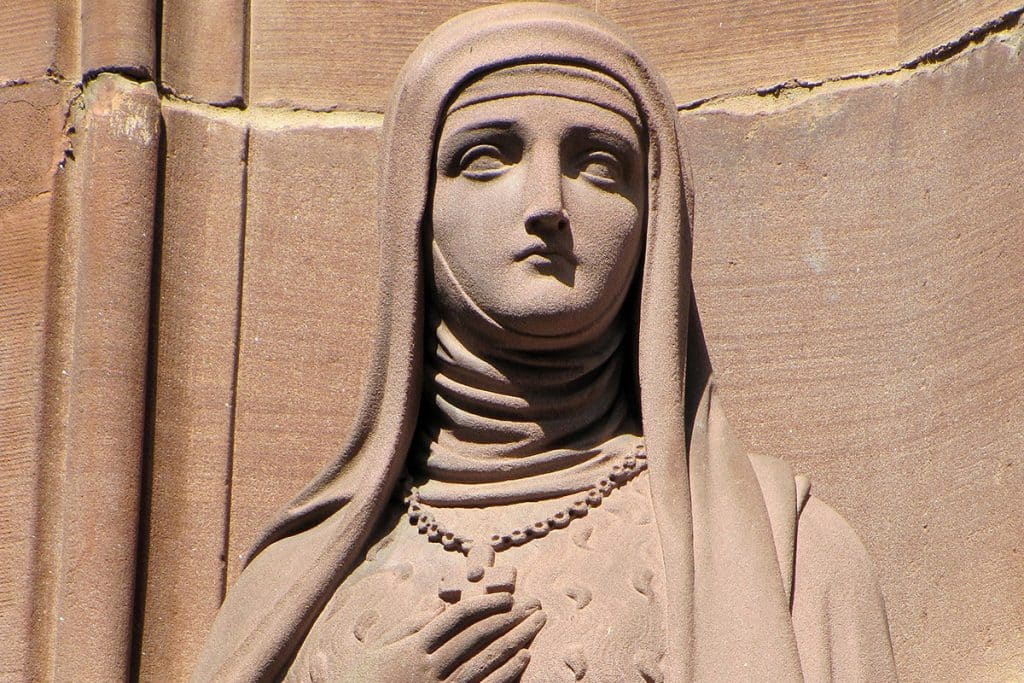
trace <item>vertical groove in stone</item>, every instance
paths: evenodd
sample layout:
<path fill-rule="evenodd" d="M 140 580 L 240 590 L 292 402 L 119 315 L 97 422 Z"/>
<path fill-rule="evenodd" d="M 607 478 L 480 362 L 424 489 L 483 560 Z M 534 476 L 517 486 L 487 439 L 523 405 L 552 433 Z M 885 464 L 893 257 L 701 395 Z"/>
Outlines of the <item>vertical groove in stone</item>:
<path fill-rule="evenodd" d="M 43 426 L 45 435 L 40 497 L 43 514 L 37 566 L 37 609 L 34 660 L 41 678 L 64 680 L 117 680 L 128 676 L 130 660 L 149 317 L 149 296 L 156 170 L 159 140 L 159 101 L 154 85 L 138 85 L 118 76 L 103 74 L 87 86 L 73 120 L 79 132 L 67 178 L 60 184 L 55 217 L 51 288 Z"/>
<path fill-rule="evenodd" d="M 250 89 L 251 55 L 252 47 L 251 43 L 252 35 L 252 0 L 243 0 L 244 4 L 243 13 L 243 32 L 242 55 L 242 92 L 243 106 L 247 105 L 250 100 Z"/>
<path fill-rule="evenodd" d="M 339 124 L 277 129 L 254 124 L 251 128 L 247 172 L 244 273 L 240 304 L 239 344 L 229 534 L 227 548 L 227 584 L 229 588 L 241 569 L 241 559 L 273 516 L 327 463 L 348 434 L 359 401 L 376 319 L 377 232 L 374 220 L 375 170 L 379 128 Z"/>
<path fill-rule="evenodd" d="M 232 505 L 233 499 L 235 439 L 236 432 L 238 397 L 238 380 L 242 326 L 242 306 L 244 291 L 245 246 L 246 242 L 248 213 L 248 172 L 251 129 L 246 128 L 244 137 L 241 206 L 238 214 L 241 226 L 238 245 L 236 314 L 233 328 L 235 344 L 230 387 L 231 395 L 231 409 L 229 425 L 229 443 L 228 456 L 224 472 L 225 497 L 224 496 L 221 556 L 222 561 L 219 587 L 221 603 L 226 596 L 228 584 L 228 559 L 230 550 Z"/>
<path fill-rule="evenodd" d="M 0 680 L 30 680 L 31 627 L 35 617 L 33 560 L 38 546 L 38 501 L 36 496 L 41 456 L 44 351 L 46 335 L 48 240 L 55 175 L 62 153 L 62 127 L 71 89 L 47 80 L 0 89 L 0 492 L 0 643 Z"/>
<path fill-rule="evenodd" d="M 139 670 L 140 680 L 182 680 L 187 678 L 222 598 L 226 498 L 225 472 L 230 462 L 238 299 L 243 222 L 246 130 L 244 124 L 212 119 L 194 109 L 164 107 L 167 136 L 163 205 L 163 225 L 154 402 L 153 449 L 146 601 L 144 605 Z"/>
<path fill-rule="evenodd" d="M 138 78 L 153 79 L 155 75 L 156 38 L 155 33 L 156 11 L 155 0 L 81 0 L 81 66 L 83 74 L 93 74 L 104 71 L 112 71 L 126 73 Z"/>
<path fill-rule="evenodd" d="M 68 445 L 69 384 L 67 377 L 72 358 L 71 345 L 65 342 L 71 338 L 76 276 L 75 253 L 77 247 L 80 183 L 73 156 L 68 155 L 56 176 L 50 223 L 46 300 L 42 414 L 39 472 L 36 484 L 36 545 L 32 560 L 32 608 L 34 617 L 30 639 L 32 680 L 54 680 L 57 590 L 63 532 L 61 524 L 65 462 Z"/>
<path fill-rule="evenodd" d="M 235 105 L 244 103 L 245 90 L 247 23 L 247 0 L 166 0 L 163 7 L 162 27 L 161 78 L 165 86 L 182 98 L 220 105 Z"/>

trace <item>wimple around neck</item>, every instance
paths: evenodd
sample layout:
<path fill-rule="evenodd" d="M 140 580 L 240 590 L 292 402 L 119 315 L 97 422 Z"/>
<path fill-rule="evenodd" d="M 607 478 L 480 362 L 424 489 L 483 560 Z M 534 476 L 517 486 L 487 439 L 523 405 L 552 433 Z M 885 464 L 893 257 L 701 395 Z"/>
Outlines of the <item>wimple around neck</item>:
<path fill-rule="evenodd" d="M 574 471 L 602 456 L 602 445 L 617 436 L 636 430 L 621 383 L 625 358 L 623 346 L 624 328 L 618 319 L 601 335 L 577 346 L 547 351 L 522 351 L 476 342 L 470 333 L 457 334 L 434 308 L 428 312 L 423 403 L 413 459 L 414 468 L 434 482 L 457 484 L 512 483 L 565 472 L 570 480 Z M 574 486 L 568 480 L 557 489 Z"/>

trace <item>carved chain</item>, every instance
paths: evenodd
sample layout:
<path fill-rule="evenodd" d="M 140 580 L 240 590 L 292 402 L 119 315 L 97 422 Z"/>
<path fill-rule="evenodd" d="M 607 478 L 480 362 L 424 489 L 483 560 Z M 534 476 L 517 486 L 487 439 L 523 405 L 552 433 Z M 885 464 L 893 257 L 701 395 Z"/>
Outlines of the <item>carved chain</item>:
<path fill-rule="evenodd" d="M 543 519 L 523 528 L 514 529 L 507 533 L 494 533 L 487 543 L 496 553 L 513 546 L 520 546 L 533 539 L 544 537 L 552 530 L 565 528 L 572 520 L 586 516 L 591 508 L 598 507 L 610 492 L 624 485 L 647 468 L 647 458 L 644 444 L 638 444 L 632 453 L 626 453 L 621 462 L 612 466 L 609 473 L 568 506 Z M 419 533 L 426 535 L 429 541 L 441 544 L 445 550 L 462 553 L 467 556 L 475 541 L 439 524 L 431 514 L 423 510 L 418 488 L 411 486 L 405 500 L 408 506 L 408 516 L 410 523 L 417 526 Z"/>

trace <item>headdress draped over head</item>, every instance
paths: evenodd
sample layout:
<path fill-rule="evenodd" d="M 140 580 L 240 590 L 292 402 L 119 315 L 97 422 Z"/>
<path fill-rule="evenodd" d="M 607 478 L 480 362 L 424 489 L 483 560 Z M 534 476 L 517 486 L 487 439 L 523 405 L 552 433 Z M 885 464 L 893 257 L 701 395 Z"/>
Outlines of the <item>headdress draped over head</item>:
<path fill-rule="evenodd" d="M 570 64 L 526 63 L 502 68 L 488 73 L 483 77 L 465 86 L 447 109 L 448 114 L 471 105 L 493 100 L 521 95 L 550 95 L 590 103 L 612 110 L 632 122 L 639 131 L 642 127 L 632 96 L 626 88 L 611 77 L 591 69 Z"/>
<path fill-rule="evenodd" d="M 354 432 L 335 460 L 298 496 L 259 540 L 219 613 L 195 675 L 196 680 L 268 680 L 279 676 L 328 600 L 356 564 L 396 485 L 416 430 L 422 384 L 425 293 L 422 233 L 429 200 L 433 150 L 446 110 L 463 88 L 483 74 L 520 65 L 537 73 L 539 88 L 545 87 L 546 65 L 577 65 L 597 74 L 610 102 L 628 92 L 648 136 L 648 190 L 646 243 L 640 280 L 637 355 L 639 402 L 668 593 L 668 658 L 662 667 L 670 679 L 800 679 L 800 665 L 790 615 L 796 515 L 807 490 L 798 491 L 788 467 L 774 460 L 750 460 L 738 446 L 719 408 L 690 282 L 692 198 L 672 100 L 663 82 L 619 31 L 591 12 L 566 6 L 526 3 L 490 7 L 464 14 L 440 27 L 417 48 L 400 73 L 384 119 L 378 217 L 381 245 L 379 326 L 373 361 Z M 465 91 L 463 98 L 488 98 L 486 78 L 476 92 Z M 563 80 L 549 84 L 565 97 Z"/>

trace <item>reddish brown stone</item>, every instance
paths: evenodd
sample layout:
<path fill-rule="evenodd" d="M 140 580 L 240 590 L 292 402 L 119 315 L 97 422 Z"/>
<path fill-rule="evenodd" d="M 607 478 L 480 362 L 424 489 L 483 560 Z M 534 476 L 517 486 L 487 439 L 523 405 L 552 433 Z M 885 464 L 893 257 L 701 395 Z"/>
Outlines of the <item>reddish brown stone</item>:
<path fill-rule="evenodd" d="M 809 81 L 886 69 L 959 36 L 1017 6 L 1013 0 L 987 0 L 967 5 L 945 0 L 919 0 L 903 3 L 886 0 L 763 3 L 753 2 L 646 0 L 580 0 L 574 3 L 596 10 L 624 27 L 659 67 L 679 104 L 719 95 L 774 85 L 794 79 Z M 431 4 L 392 0 L 385 2 L 327 4 L 305 0 L 253 0 L 251 11 L 251 97 L 254 104 L 307 108 L 382 111 L 389 85 L 409 52 L 436 24 L 472 7 L 490 3 L 486 0 L 454 0 Z"/>
<path fill-rule="evenodd" d="M 91 0 L 82 3 L 80 31 L 81 49 L 81 68 L 83 73 L 97 73 L 102 71 L 129 72 L 135 77 L 150 79 L 155 76 L 155 56 L 156 52 L 155 31 L 157 18 L 155 0 Z"/>
<path fill-rule="evenodd" d="M 35 678 L 96 680 L 127 677 L 131 658 L 136 549 L 149 322 L 149 289 L 159 125 L 159 101 L 153 85 L 142 86 L 115 75 L 101 75 L 87 86 L 75 115 L 74 159 L 65 168 L 54 226 L 55 250 L 49 265 L 53 286 L 49 291 L 44 428 L 41 541 L 37 551 L 37 575 Z"/>
<path fill-rule="evenodd" d="M 244 175 L 247 129 L 239 120 L 226 120 L 203 108 L 165 105 L 166 149 L 159 276 L 153 430 L 150 498 L 148 502 L 148 547 L 141 579 L 146 582 L 139 676 L 145 680 L 186 680 L 223 594 L 232 436 L 240 267 L 244 214 Z"/>
<path fill-rule="evenodd" d="M 302 349 L 334 340 L 320 325 L 333 325 L 332 282 L 310 267 L 325 247 L 281 209 L 310 203 L 305 187 L 255 182 L 261 139 L 252 135 L 232 511 L 244 525 L 240 493 L 278 491 L 283 477 L 312 462 L 302 493 L 273 521 L 227 593 L 197 667 L 201 679 L 337 675 L 354 670 L 371 679 L 484 678 L 490 671 L 544 681 L 586 668 L 600 678 L 632 670 L 651 680 L 793 679 L 801 673 L 895 679 L 886 618 L 865 550 L 843 519 L 815 499 L 805 505 L 807 489 L 780 459 L 750 459 L 728 428 L 705 355 L 704 337 L 691 306 L 689 207 L 674 102 L 647 62 L 621 41 L 618 31 L 588 12 L 538 2 L 465 14 L 430 35 L 405 64 L 385 116 L 377 228 L 381 249 L 376 347 L 356 428 L 349 440 L 325 431 L 339 416 L 331 401 L 306 403 L 304 430 L 286 398 L 332 382 L 333 367 Z M 650 473 L 635 505 L 642 518 L 600 519 L 595 511 L 589 540 L 549 528 L 542 508 L 565 503 L 579 517 L 617 487 L 594 471 L 605 457 L 642 469 Z M 272 158 L 332 168 L 318 139 L 294 134 Z M 258 460 L 244 456 L 242 416 L 280 430 L 275 447 Z M 562 576 L 580 577 L 598 606 L 581 621 L 555 589 Z M 426 472 L 426 483 L 408 492 L 408 517 L 383 514 L 406 467 Z M 579 153 L 581 130 L 618 140 L 613 151 Z M 574 474 L 594 474 L 594 488 L 564 488 L 566 451 Z M 274 372 L 277 382 L 255 379 L 245 391 L 245 363 Z M 617 314 L 635 282 L 641 282 L 637 315 Z M 433 594 L 459 604 L 413 618 Z M 468 545 L 491 548 L 491 558 L 459 555 Z M 507 551 L 499 566 L 518 570 L 498 580 L 493 553 Z M 474 615 L 473 636 L 462 633 L 459 614 Z M 257 200 L 274 208 L 274 220 L 258 219 Z M 294 437 L 318 426 L 306 449 Z M 319 294 L 318 307 L 298 312 L 296 306 Z M 491 71 L 459 92 L 462 78 Z M 323 459 L 324 443 L 345 444 Z M 487 605 L 510 613 L 484 615 Z M 566 647 L 584 653 L 565 660 Z"/>
<path fill-rule="evenodd" d="M 599 0 L 600 12 L 625 27 L 657 62 L 680 104 L 722 94 L 740 92 L 796 80 L 813 82 L 850 74 L 867 74 L 885 70 L 952 40 L 1018 6 L 1013 0 L 990 0 L 966 4 L 943 0 L 912 0 L 908 2 L 877 0 L 806 2 L 796 0 L 768 3 L 753 2 L 649 0 L 640 4 L 634 0 Z"/>
<path fill-rule="evenodd" d="M 1012 0 L 975 0 L 969 3 L 963 3 L 956 0 L 904 0 L 897 3 L 898 39 L 899 51 L 897 57 L 899 61 L 911 60 L 926 52 L 955 39 L 969 28 L 978 27 L 997 20 L 1002 15 L 1020 8 L 1020 3 Z"/>
<path fill-rule="evenodd" d="M 1019 396 L 1024 394 L 1020 328 L 1021 282 L 1018 220 L 1021 151 L 1015 142 L 1022 104 L 1014 86 L 1021 66 L 1011 44 L 998 41 L 930 70 L 825 94 L 796 90 L 780 98 L 739 99 L 683 117 L 697 179 L 696 285 L 725 400 L 740 434 L 755 450 L 780 455 L 811 476 L 817 492 L 834 503 L 856 526 L 882 572 L 899 666 L 903 678 L 997 678 L 1020 668 L 1019 620 L 1022 570 L 1015 542 L 1023 534 L 1015 504 L 1022 488 Z"/>
<path fill-rule="evenodd" d="M 25 681 L 31 677 L 30 638 L 33 610 L 33 556 L 36 545 L 36 494 L 41 454 L 41 433 L 43 354 L 45 331 L 47 256 L 53 177 L 63 150 L 62 128 L 70 90 L 54 83 L 45 82 L 0 89 L 0 490 L 0 530 L 0 638 L 6 644 L 0 656 L 0 678 Z"/>
<path fill-rule="evenodd" d="M 654 0 L 642 3 L 631 0 L 600 0 L 601 12 L 628 30 L 645 50 L 655 57 L 679 104 L 715 95 L 784 82 L 794 78 L 813 80 L 840 74 L 875 71 L 891 63 L 896 42 L 896 4 L 891 0 L 830 1 L 810 3 L 797 0 L 770 3 L 756 2 Z"/>
<path fill-rule="evenodd" d="M 284 129 L 254 126 L 250 134 L 244 281 L 242 302 L 228 562 L 229 585 L 240 570 L 239 561 L 268 522 L 334 454 L 348 433 L 359 400 L 375 322 L 377 244 L 373 210 L 378 132 L 375 128 L 326 122 L 322 125 Z"/>
<path fill-rule="evenodd" d="M 786 92 L 778 99 L 735 100 L 684 118 L 697 176 L 696 279 L 708 334 L 731 418 L 751 446 L 788 458 L 855 524 L 882 570 L 903 678 L 1003 679 L 1022 669 L 1020 527 L 1022 373 L 1020 235 L 1020 61 L 1007 46 L 990 46 L 919 75 L 841 92 Z M 0 397 L 0 441 L 10 499 L 1 506 L 0 575 L 5 586 L 0 622 L 7 648 L 0 676 L 27 677 L 28 621 L 37 607 L 36 676 L 115 677 L 125 661 L 131 559 L 119 553 L 112 569 L 103 564 L 115 548 L 130 555 L 134 540 L 106 546 L 110 534 L 133 533 L 130 513 L 138 413 L 140 338 L 144 336 L 145 234 L 155 144 L 132 135 L 119 113 L 145 99 L 142 131 L 152 129 L 152 100 L 123 83 L 92 102 L 100 108 L 78 120 L 77 146 L 51 219 L 50 194 L 60 152 L 64 94 L 49 84 L 0 90 Z M 291 130 L 285 115 L 263 128 L 257 152 L 260 192 L 249 196 L 253 233 L 240 393 L 253 413 L 240 412 L 231 541 L 234 563 L 260 527 L 331 456 L 351 420 L 372 333 L 375 247 L 372 190 L 376 132 L 337 125 Z M 168 459 L 154 462 L 153 528 L 141 662 L 146 677 L 187 671 L 220 579 L 210 555 L 225 523 L 216 513 L 217 475 L 226 458 L 224 397 L 232 395 L 225 357 L 237 341 L 225 326 L 236 312 L 230 293 L 239 162 L 233 154 L 242 125 L 176 110 L 169 113 L 168 227 L 165 291 L 169 311 L 157 397 L 156 446 Z M 652 53 L 681 101 L 787 80 L 893 67 L 998 16 L 1014 3 L 933 0 L 808 7 L 638 3 L 600 0 L 599 9 L 622 24 Z M 261 103 L 378 110 L 399 63 L 421 36 L 467 3 L 355 5 L 253 2 L 253 82 Z M 0 6 L 0 82 L 40 78 L 51 68 L 73 79 L 82 40 L 87 68 L 116 68 L 151 75 L 153 4 L 93 3 L 79 11 L 43 1 Z M 229 102 L 242 92 L 242 30 L 238 4 L 222 2 L 163 8 L 163 80 L 180 95 L 206 101 Z M 48 360 L 42 358 L 45 272 L 51 276 Z M 33 523 L 37 468 L 44 474 L 41 523 Z M 356 379 L 327 387 L 316 376 L 330 352 L 331 377 Z M 58 587 L 69 598 L 72 612 L 47 612 Z M 71 535 L 68 557 L 61 558 L 61 527 L 66 517 Z M 33 443 L 45 394 L 46 439 Z M 25 574 L 35 534 L 38 574 Z M 331 291 L 330 278 L 340 277 L 349 289 Z M 44 393 L 39 367 L 53 369 Z M 65 453 L 73 475 L 63 491 Z M 78 575 L 67 569 L 78 558 L 87 563 Z M 77 363 L 73 382 L 58 373 Z M 211 350 L 200 358 L 191 341 Z"/>
<path fill-rule="evenodd" d="M 369 2 L 324 3 L 316 0 L 253 0 L 251 7 L 250 97 L 253 104 L 331 110 L 382 111 L 387 93 L 404 60 L 421 39 L 440 23 L 474 7 L 495 4 L 495 0 L 447 0 L 435 3 L 388 0 Z M 593 8 L 594 0 L 576 0 L 569 3 Z"/>
<path fill-rule="evenodd" d="M 763 98 L 743 109 L 703 110 L 683 117 L 696 171 L 695 279 L 709 343 L 729 411 L 740 434 L 754 450 L 783 457 L 811 477 L 816 492 L 843 512 L 865 541 L 882 576 L 898 664 L 904 680 L 1001 680 L 1024 665 L 1021 629 L 1024 610 L 1024 522 L 1019 503 L 1024 486 L 1024 273 L 1022 216 L 1024 93 L 1019 87 L 1022 63 L 1013 43 L 994 40 L 982 48 L 931 69 L 865 87 L 807 97 L 790 105 Z"/>
<path fill-rule="evenodd" d="M 223 104 L 240 102 L 244 95 L 244 78 L 246 53 L 245 4 L 242 0 L 195 0 L 165 4 L 162 20 L 161 79 L 177 96 L 208 103 Z"/>
<path fill-rule="evenodd" d="M 0 72 L 0 85 L 58 75 L 73 80 L 77 75 L 78 48 L 77 35 L 78 13 L 71 3 L 54 2 L 50 0 L 25 0 L 18 2 L 7 2 L 0 5 Z"/>
<path fill-rule="evenodd" d="M 57 11 L 55 3 L 44 0 L 22 3 L 4 3 L 0 8 L 0 43 L 5 47 L 0 53 L 0 84 L 23 79 L 42 76 L 54 64 L 57 26 Z"/>

